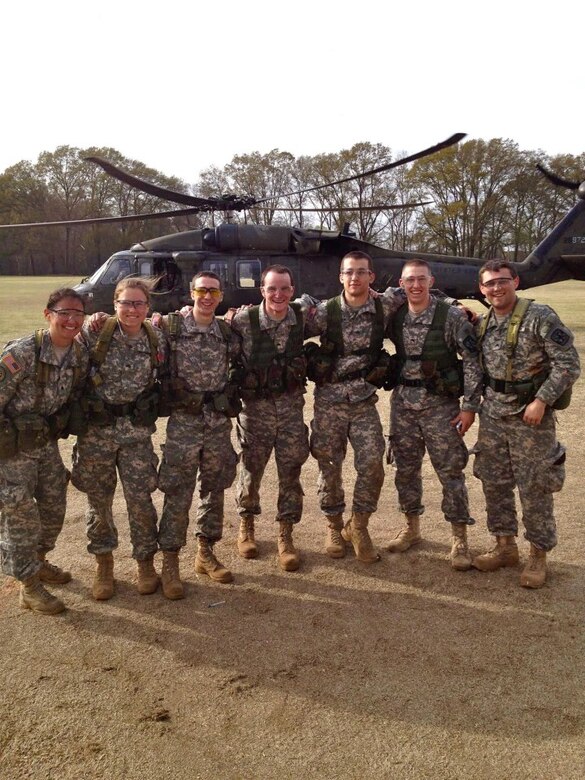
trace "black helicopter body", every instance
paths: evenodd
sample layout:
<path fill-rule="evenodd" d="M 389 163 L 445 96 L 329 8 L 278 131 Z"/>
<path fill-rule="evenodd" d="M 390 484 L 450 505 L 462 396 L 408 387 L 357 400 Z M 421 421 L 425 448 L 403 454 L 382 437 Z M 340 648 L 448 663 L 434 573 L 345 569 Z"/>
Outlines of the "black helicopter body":
<path fill-rule="evenodd" d="M 339 268 L 341 258 L 351 250 L 363 250 L 373 257 L 376 279 L 374 285 L 378 291 L 398 283 L 402 267 L 407 259 L 422 258 L 430 263 L 437 287 L 457 299 L 479 298 L 478 271 L 484 261 L 476 258 L 388 250 L 360 240 L 347 231 L 336 232 L 275 226 L 222 224 L 217 227 L 171 234 L 136 244 L 127 251 L 115 253 L 91 276 L 76 287 L 86 297 L 88 311 L 112 311 L 113 290 L 120 279 L 130 275 L 156 279 L 154 306 L 162 313 L 172 311 L 190 302 L 189 287 L 192 277 L 201 270 L 213 270 L 223 282 L 224 299 L 220 313 L 230 307 L 261 302 L 260 283 L 262 271 L 271 264 L 282 264 L 291 268 L 297 293 L 305 292 L 322 299 L 336 295 L 340 291 Z M 515 263 L 520 279 L 520 290 L 569 279 L 585 280 L 585 184 L 566 180 L 538 166 L 553 184 L 575 190 L 579 200 L 551 232 L 523 262 Z M 182 206 L 182 210 L 51 223 L 38 223 L 34 226 L 110 223 L 216 211 L 241 211 L 270 202 L 274 205 L 278 198 L 227 195 L 217 198 L 203 198 L 167 189 L 141 179 L 102 158 L 87 157 L 110 175 L 131 187 Z M 285 197 L 307 193 L 375 175 L 439 152 L 458 143 L 466 134 L 458 133 L 440 143 L 409 156 L 336 182 L 330 182 L 279 196 Z M 405 206 L 363 206 L 367 209 L 401 208 Z M 32 225 L 7 225 L 0 228 L 28 228 Z M 358 210 L 355 206 L 344 210 Z"/>
<path fill-rule="evenodd" d="M 212 270 L 222 279 L 224 298 L 219 314 L 230 308 L 261 301 L 260 278 L 264 268 L 276 263 L 288 266 L 292 271 L 297 292 L 304 292 L 321 299 L 332 297 L 340 292 L 339 273 L 340 259 L 349 251 L 357 249 L 367 252 L 373 257 L 376 279 L 373 287 L 381 291 L 390 285 L 397 286 L 403 264 L 409 259 L 420 258 L 430 263 L 437 288 L 458 299 L 480 298 L 478 287 L 478 270 L 485 261 L 475 258 L 449 256 L 426 253 L 392 251 L 360 240 L 348 233 L 269 226 L 223 224 L 215 228 L 187 231 L 153 239 L 133 246 L 130 250 L 116 253 L 91 276 L 75 288 L 86 297 L 88 311 L 112 311 L 113 292 L 118 279 L 131 275 L 157 279 L 153 305 L 160 312 L 174 311 L 190 301 L 189 285 L 193 276 L 201 270 Z M 585 200 L 581 198 L 554 229 L 523 262 L 515 263 L 520 279 L 520 290 L 570 279 L 585 280 Z"/>

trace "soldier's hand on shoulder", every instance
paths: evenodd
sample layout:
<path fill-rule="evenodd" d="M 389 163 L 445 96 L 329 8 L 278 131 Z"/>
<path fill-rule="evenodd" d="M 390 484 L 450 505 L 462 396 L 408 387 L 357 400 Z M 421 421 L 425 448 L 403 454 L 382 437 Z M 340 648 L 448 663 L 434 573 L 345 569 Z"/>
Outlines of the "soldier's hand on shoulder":
<path fill-rule="evenodd" d="M 96 312 L 90 316 L 88 321 L 90 330 L 97 333 L 101 331 L 109 315 L 103 312 Z"/>

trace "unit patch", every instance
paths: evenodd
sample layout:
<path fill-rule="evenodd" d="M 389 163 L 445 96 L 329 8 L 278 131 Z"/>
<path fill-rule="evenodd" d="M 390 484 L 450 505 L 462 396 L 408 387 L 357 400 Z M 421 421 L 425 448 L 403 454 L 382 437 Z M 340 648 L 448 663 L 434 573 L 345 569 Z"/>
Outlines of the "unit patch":
<path fill-rule="evenodd" d="M 550 331 L 547 337 L 549 339 L 558 345 L 562 347 L 568 346 L 572 341 L 572 336 L 570 332 L 565 329 L 561 327 L 556 327 Z"/>
<path fill-rule="evenodd" d="M 478 350 L 477 347 L 477 338 L 473 335 L 470 334 L 465 337 L 463 341 L 464 347 L 472 354 L 476 354 Z"/>
<path fill-rule="evenodd" d="M 11 374 L 15 374 L 22 370 L 22 367 L 16 359 L 11 352 L 7 352 L 0 361 Z"/>

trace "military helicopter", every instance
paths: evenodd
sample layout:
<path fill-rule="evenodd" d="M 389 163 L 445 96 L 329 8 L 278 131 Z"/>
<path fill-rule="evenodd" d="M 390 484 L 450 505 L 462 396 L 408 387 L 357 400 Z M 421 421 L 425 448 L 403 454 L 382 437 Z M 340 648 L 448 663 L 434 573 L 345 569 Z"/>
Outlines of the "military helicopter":
<path fill-rule="evenodd" d="M 75 288 L 86 297 L 88 311 L 112 311 L 113 292 L 117 281 L 127 276 L 156 278 L 155 308 L 164 314 L 190 302 L 189 284 L 193 275 L 201 270 L 211 270 L 221 278 L 225 292 L 220 314 L 228 308 L 261 301 L 260 282 L 262 272 L 267 266 L 277 263 L 287 265 L 293 273 L 296 290 L 323 299 L 339 294 L 339 259 L 356 248 L 373 256 L 376 279 L 374 287 L 379 290 L 397 284 L 404 261 L 420 257 L 430 263 L 437 287 L 452 297 L 481 299 L 477 285 L 478 271 L 484 260 L 474 258 L 389 250 L 358 239 L 346 229 L 341 232 L 273 226 L 222 224 L 216 227 L 179 232 L 138 243 L 127 250 L 116 253 Z M 555 184 L 576 190 L 579 200 L 551 232 L 524 261 L 514 264 L 520 277 L 520 290 L 572 278 L 585 281 L 585 185 L 567 181 L 541 168 L 542 172 Z M 187 208 L 155 214 L 36 224 L 83 224 L 144 219 L 216 211 L 241 211 L 274 199 L 231 196 L 203 198 L 170 190 L 141 179 L 98 157 L 88 157 L 107 173 L 130 186 Z M 383 172 L 435 153 L 459 142 L 466 134 L 459 133 L 436 145 L 410 156 L 348 178 L 287 194 L 296 195 Z"/>

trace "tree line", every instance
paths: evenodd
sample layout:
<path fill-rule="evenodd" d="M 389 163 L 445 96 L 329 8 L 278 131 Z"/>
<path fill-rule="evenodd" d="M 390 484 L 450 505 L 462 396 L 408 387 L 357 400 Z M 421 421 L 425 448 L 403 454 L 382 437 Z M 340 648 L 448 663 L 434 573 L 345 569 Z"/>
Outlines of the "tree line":
<path fill-rule="evenodd" d="M 347 223 L 359 238 L 392 249 L 521 260 L 539 243 L 575 201 L 572 192 L 552 186 L 535 168 L 538 161 L 567 179 L 582 180 L 585 176 L 585 154 L 548 156 L 542 152 L 521 150 L 511 139 L 470 140 L 412 164 L 337 186 L 281 197 L 370 170 L 403 156 L 380 144 L 362 142 L 340 152 L 300 157 L 275 149 L 263 155 L 258 152 L 237 155 L 222 168 L 211 167 L 202 172 L 198 181 L 191 185 L 157 171 L 110 148 L 81 149 L 65 146 L 41 154 L 35 164 L 25 160 L 5 170 L 0 176 L 0 223 L 26 223 L 150 213 L 174 208 L 166 202 L 123 185 L 83 158 L 89 154 L 105 157 L 139 177 L 179 191 L 210 197 L 230 192 L 269 200 L 242 213 L 202 214 L 149 221 L 80 226 L 0 230 L 0 274 L 56 274 L 85 275 L 92 272 L 114 252 L 155 236 L 210 225 L 226 220 L 340 231 Z M 425 206 L 396 209 L 391 207 L 430 200 Z"/>

